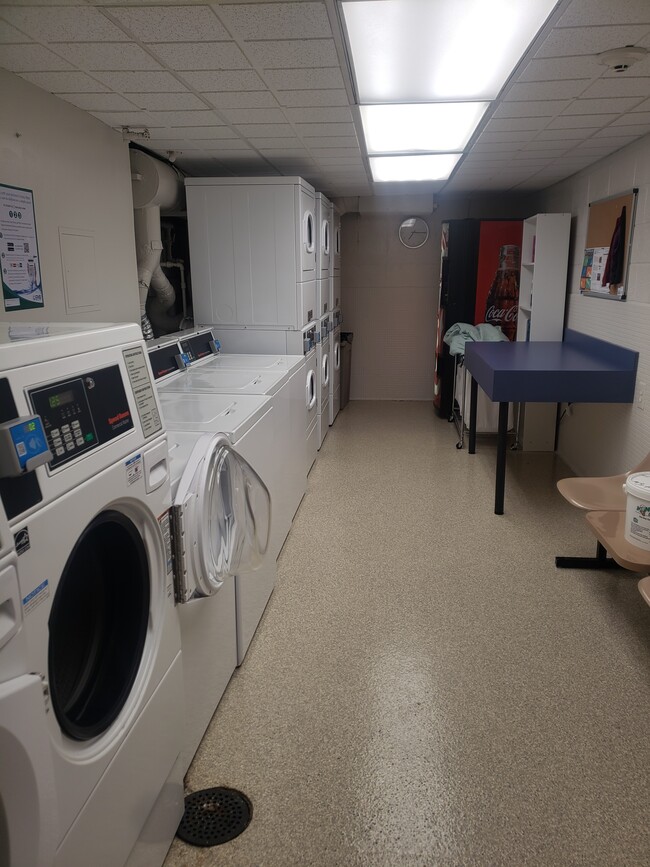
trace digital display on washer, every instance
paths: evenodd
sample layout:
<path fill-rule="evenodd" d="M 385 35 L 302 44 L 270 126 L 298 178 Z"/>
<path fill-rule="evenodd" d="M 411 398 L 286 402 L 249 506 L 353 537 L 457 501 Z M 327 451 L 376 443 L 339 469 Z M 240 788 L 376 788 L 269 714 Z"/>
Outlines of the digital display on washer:
<path fill-rule="evenodd" d="M 53 457 L 49 465 L 51 469 L 55 469 L 132 429 L 134 425 L 119 365 L 112 366 L 28 390 L 28 395 L 33 411 L 41 417 L 48 445 Z"/>

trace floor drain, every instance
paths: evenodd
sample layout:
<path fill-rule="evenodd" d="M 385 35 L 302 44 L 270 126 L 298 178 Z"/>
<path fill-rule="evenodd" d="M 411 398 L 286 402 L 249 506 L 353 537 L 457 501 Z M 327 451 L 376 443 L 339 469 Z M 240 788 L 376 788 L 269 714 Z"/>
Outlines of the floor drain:
<path fill-rule="evenodd" d="M 185 798 L 185 811 L 176 835 L 182 840 L 194 846 L 208 847 L 225 843 L 240 835 L 247 827 L 252 817 L 252 804 L 244 794 L 236 790 L 223 787 L 218 787 L 196 791 Z"/>

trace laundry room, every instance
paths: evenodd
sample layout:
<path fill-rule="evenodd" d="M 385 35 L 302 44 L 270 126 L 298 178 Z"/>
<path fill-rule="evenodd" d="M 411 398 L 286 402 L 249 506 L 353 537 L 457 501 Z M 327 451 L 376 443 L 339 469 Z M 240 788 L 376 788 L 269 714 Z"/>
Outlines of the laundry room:
<path fill-rule="evenodd" d="M 645 0 L 497 0 L 345 0 L 156 1 L 4 0 L 0 4 L 0 240 L 3 300 L 0 322 L 0 865 L 6 867 L 124 867 L 402 865 L 630 865 L 650 862 L 647 816 L 650 601 L 650 7 Z"/>

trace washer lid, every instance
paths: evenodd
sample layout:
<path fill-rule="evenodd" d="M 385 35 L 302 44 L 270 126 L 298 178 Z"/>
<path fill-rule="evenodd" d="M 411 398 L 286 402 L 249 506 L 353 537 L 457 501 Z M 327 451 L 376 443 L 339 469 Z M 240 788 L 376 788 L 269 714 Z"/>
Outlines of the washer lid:
<path fill-rule="evenodd" d="M 208 360 L 204 365 L 216 368 L 245 369 L 252 370 L 273 369 L 290 370 L 301 364 L 305 357 L 298 355 L 278 355 L 234 354 L 220 353 L 219 355 Z"/>
<path fill-rule="evenodd" d="M 177 548 L 177 559 L 183 559 L 177 566 L 177 601 L 184 602 L 196 596 L 212 596 L 220 589 L 226 577 L 257 566 L 266 550 L 270 533 L 270 494 L 264 483 L 250 465 L 234 450 L 225 436 L 218 435 L 197 440 L 184 471 L 174 498 L 175 530 L 177 537 L 182 539 L 182 552 Z"/>
<path fill-rule="evenodd" d="M 242 369 L 221 369 L 206 365 L 188 369 L 170 380 L 160 387 L 160 393 L 177 392 L 207 392 L 233 394 L 271 395 L 276 393 L 279 389 L 290 376 L 290 371 L 285 369 L 275 369 L 254 371 Z"/>
<path fill-rule="evenodd" d="M 173 393 L 160 391 L 159 396 L 166 428 L 170 430 L 199 431 L 227 434 L 234 441 L 249 430 L 271 405 L 270 397 L 256 395 L 243 395 L 192 393 Z"/>

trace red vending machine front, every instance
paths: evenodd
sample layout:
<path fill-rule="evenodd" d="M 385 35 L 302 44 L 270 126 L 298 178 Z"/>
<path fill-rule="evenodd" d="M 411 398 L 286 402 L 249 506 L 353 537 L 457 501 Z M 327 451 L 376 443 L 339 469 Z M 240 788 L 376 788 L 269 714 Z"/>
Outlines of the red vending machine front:
<path fill-rule="evenodd" d="M 509 340 L 516 340 L 519 294 L 519 278 L 523 222 L 519 220 L 513 221 L 502 221 L 482 221 L 480 227 L 474 324 L 485 322 L 500 327 Z"/>

